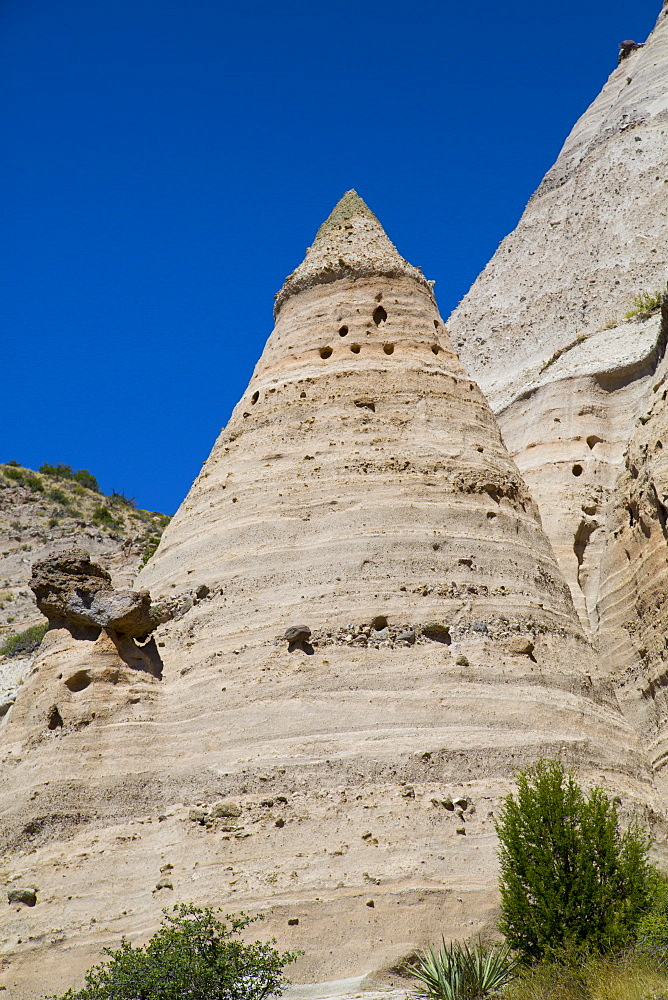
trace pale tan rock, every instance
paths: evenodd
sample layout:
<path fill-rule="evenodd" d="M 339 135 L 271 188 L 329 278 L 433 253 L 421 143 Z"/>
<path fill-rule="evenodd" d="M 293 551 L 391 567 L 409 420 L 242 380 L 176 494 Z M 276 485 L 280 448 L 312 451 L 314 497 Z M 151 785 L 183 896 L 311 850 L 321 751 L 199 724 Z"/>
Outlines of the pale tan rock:
<path fill-rule="evenodd" d="M 624 809 L 659 818 L 662 810 L 637 734 L 620 709 L 587 639 L 525 483 L 505 448 L 489 405 L 460 363 L 439 316 L 429 284 L 402 260 L 355 198 L 345 199 L 312 247 L 304 280 L 290 279 L 272 333 L 246 393 L 137 585 L 179 607 L 178 616 L 154 633 L 165 665 L 162 680 L 132 668 L 109 637 L 77 642 L 66 629 L 50 631 L 27 682 L 2 727 L 2 876 L 40 885 L 38 906 L 1 913 L 7 998 L 61 991 L 78 983 L 104 944 L 145 940 L 157 925 L 165 899 L 268 914 L 264 924 L 248 932 L 305 951 L 291 974 L 297 982 L 332 980 L 390 967 L 414 949 L 439 939 L 490 933 L 495 925 L 497 867 L 493 815 L 519 767 L 558 754 L 588 782 L 603 781 L 623 797 Z M 345 262 L 331 280 L 318 280 L 317 263 L 337 253 Z M 220 801 L 241 809 L 228 825 L 211 815 Z M 513 642 L 533 644 L 532 658 L 508 652 Z M 284 636 L 294 626 L 309 636 L 291 644 Z M 347 260 L 348 212 L 356 238 Z M 374 235 L 367 261 L 360 234 Z M 478 804 L 465 815 L 455 801 Z"/>
<path fill-rule="evenodd" d="M 464 362 L 490 400 L 498 416 L 504 440 L 527 482 L 584 626 L 596 635 L 600 561 L 607 541 L 606 510 L 634 424 L 643 412 L 651 380 L 665 346 L 659 339 L 659 318 L 624 320 L 634 294 L 665 288 L 668 271 L 668 217 L 665 211 L 668 168 L 668 20 L 664 8 L 646 45 L 633 51 L 614 69 L 604 89 L 572 130 L 557 161 L 531 199 L 515 231 L 509 235 L 447 323 Z"/>

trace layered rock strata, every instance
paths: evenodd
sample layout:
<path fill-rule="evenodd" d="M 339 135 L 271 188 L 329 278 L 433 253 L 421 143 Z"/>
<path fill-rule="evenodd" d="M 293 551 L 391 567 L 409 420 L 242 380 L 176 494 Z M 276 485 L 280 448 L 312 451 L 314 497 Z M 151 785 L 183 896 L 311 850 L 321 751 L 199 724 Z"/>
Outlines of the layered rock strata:
<path fill-rule="evenodd" d="M 544 756 L 560 756 L 587 780 L 605 782 L 621 795 L 625 812 L 637 809 L 659 828 L 663 818 L 639 742 L 599 669 L 525 483 L 504 446 L 492 411 L 453 350 L 427 280 L 399 256 L 370 210 L 349 191 L 277 298 L 276 324 L 247 390 L 138 584 L 176 612 L 153 633 L 164 664 L 162 679 L 120 664 L 108 635 L 77 640 L 66 627 L 49 630 L 32 673 L 3 726 L 3 762 L 8 778 L 0 790 L 3 874 L 10 889 L 35 893 L 34 906 L 14 896 L 2 918 L 7 996 L 50 992 L 77 981 L 99 948 L 124 934 L 139 940 L 156 927 L 161 907 L 183 900 L 267 913 L 264 934 L 305 952 L 292 974 L 299 981 L 342 978 L 387 966 L 440 934 L 457 937 L 492 930 L 496 900 L 494 813 L 517 768 Z"/>
<path fill-rule="evenodd" d="M 584 626 L 596 637 L 598 630 L 598 592 L 602 555 L 608 542 L 607 511 L 633 427 L 651 401 L 653 376 L 666 348 L 657 311 L 649 316 L 634 303 L 641 292 L 660 293 L 668 276 L 668 219 L 665 209 L 668 174 L 668 11 L 665 6 L 647 43 L 627 52 L 599 95 L 572 130 L 557 161 L 531 199 L 515 231 L 509 235 L 447 323 L 467 367 L 479 383 L 496 412 L 506 444 L 519 467 L 534 498 Z"/>

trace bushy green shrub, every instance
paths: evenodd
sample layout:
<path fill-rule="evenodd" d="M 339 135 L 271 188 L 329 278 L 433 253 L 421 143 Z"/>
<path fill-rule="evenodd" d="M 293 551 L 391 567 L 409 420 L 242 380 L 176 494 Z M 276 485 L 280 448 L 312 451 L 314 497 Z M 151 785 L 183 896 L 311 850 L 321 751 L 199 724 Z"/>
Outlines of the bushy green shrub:
<path fill-rule="evenodd" d="M 64 506 L 68 506 L 70 503 L 70 499 L 63 490 L 57 488 L 49 491 L 47 495 L 51 500 Z"/>
<path fill-rule="evenodd" d="M 69 465 L 63 464 L 52 465 L 52 464 L 45 463 L 40 466 L 39 471 L 42 474 L 52 478 L 68 480 L 78 483 L 94 492 L 101 493 L 99 485 L 96 478 L 91 473 L 84 469 L 76 471 Z"/>
<path fill-rule="evenodd" d="M 118 949 L 103 949 L 109 958 L 87 973 L 84 987 L 77 991 L 69 990 L 60 1000 L 204 1000 L 262 1000 L 280 993 L 284 984 L 284 967 L 296 957 L 295 953 L 278 951 L 268 943 L 245 944 L 238 939 L 240 932 L 256 918 L 226 916 L 226 923 L 218 919 L 210 908 L 200 909 L 188 903 L 173 907 L 174 917 L 165 910 L 161 926 L 146 945 L 136 947 L 123 938 Z"/>
<path fill-rule="evenodd" d="M 27 488 L 34 492 L 44 492 L 44 486 L 40 477 L 29 471 L 16 466 L 14 463 L 7 463 L 3 470 L 5 476 L 14 482 Z"/>
<path fill-rule="evenodd" d="M 25 475 L 22 469 L 18 468 L 12 463 L 7 463 L 3 471 L 5 476 L 11 480 L 22 485 L 24 483 Z"/>
<path fill-rule="evenodd" d="M 586 795 L 559 761 L 542 760 L 532 769 L 521 772 L 517 779 L 517 794 L 507 796 L 496 827 L 499 840 L 501 915 L 499 926 L 509 944 L 528 964 L 581 950 L 601 953 L 615 951 L 633 942 L 641 917 L 649 909 L 656 874 L 648 860 L 649 839 L 645 831 L 633 823 L 625 833 L 620 830 L 616 806 L 599 787 Z"/>
<path fill-rule="evenodd" d="M 113 528 L 117 528 L 121 526 L 121 522 L 117 519 L 116 519 L 108 508 L 104 506 L 96 506 L 92 515 L 92 522 L 102 527 Z"/>
<path fill-rule="evenodd" d="M 10 658 L 29 655 L 38 648 L 48 628 L 48 623 L 43 623 L 29 628 L 23 632 L 11 635 L 6 639 L 0 650 L 0 655 Z"/>
<path fill-rule="evenodd" d="M 414 994 L 426 1000 L 482 1000 L 497 993 L 510 982 L 518 965 L 517 961 L 511 954 L 508 946 L 486 946 L 481 943 L 468 944 L 464 942 L 454 942 L 448 946 L 443 939 L 441 949 L 430 948 L 418 954 L 416 964 L 406 966 L 407 973 L 417 981 Z"/>
<path fill-rule="evenodd" d="M 44 493 L 44 486 L 42 481 L 39 476 L 29 473 L 25 476 L 24 485 L 33 492 L 37 492 Z"/>
<path fill-rule="evenodd" d="M 96 477 L 86 470 L 82 469 L 73 474 L 72 479 L 76 482 L 94 492 L 101 493 L 101 490 Z"/>

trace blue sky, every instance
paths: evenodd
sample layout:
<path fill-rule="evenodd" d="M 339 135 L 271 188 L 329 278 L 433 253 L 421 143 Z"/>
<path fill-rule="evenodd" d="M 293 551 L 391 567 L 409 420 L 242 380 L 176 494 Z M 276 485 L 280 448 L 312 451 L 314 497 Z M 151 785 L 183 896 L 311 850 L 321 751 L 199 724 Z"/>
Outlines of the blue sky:
<path fill-rule="evenodd" d="M 35 468 L 45 461 L 90 469 L 106 491 L 121 490 L 147 508 L 172 513 L 182 500 L 246 384 L 272 326 L 273 295 L 301 259 L 317 228 L 344 190 L 354 186 L 379 217 L 401 253 L 435 281 L 441 313 L 447 317 L 516 220 L 568 133 L 615 67 L 618 41 L 646 38 L 660 10 L 660 0 L 563 0 L 559 3 L 344 0 L 331 4 L 176 0 L 0 0 L 0 74 L 2 87 L 0 181 L 4 230 L 0 266 L 3 383 L 0 457 Z"/>

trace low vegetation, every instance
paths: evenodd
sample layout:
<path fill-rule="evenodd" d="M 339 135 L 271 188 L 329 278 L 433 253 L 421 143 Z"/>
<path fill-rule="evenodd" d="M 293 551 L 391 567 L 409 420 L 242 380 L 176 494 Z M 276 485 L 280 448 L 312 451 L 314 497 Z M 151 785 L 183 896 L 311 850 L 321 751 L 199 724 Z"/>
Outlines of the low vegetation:
<path fill-rule="evenodd" d="M 415 964 L 407 966 L 406 970 L 411 977 L 416 980 L 415 995 L 426 1000 L 482 1000 L 486 997 L 498 994 L 501 989 L 511 982 L 519 962 L 512 954 L 508 946 L 485 945 L 480 942 L 472 944 L 454 942 L 448 946 L 443 939 L 440 949 L 430 948 L 418 954 Z"/>
<path fill-rule="evenodd" d="M 75 471 L 71 466 L 63 464 L 53 465 L 45 463 L 40 466 L 39 471 L 42 475 L 59 480 L 67 480 L 78 483 L 88 489 L 94 492 L 101 493 L 96 477 L 84 469 Z"/>
<path fill-rule="evenodd" d="M 624 831 L 619 822 L 616 803 L 599 787 L 586 793 L 559 761 L 545 760 L 517 775 L 517 792 L 506 797 L 496 825 L 499 842 L 501 913 L 499 927 L 506 939 L 503 946 L 455 943 L 422 952 L 406 971 L 417 981 L 415 994 L 425 1000 L 483 1000 L 494 997 L 504 1000 L 663 1000 L 668 994 L 668 880 L 648 861 L 649 838 L 645 830 L 632 822 Z"/>
<path fill-rule="evenodd" d="M 657 1000 L 666 996 L 668 989 L 668 977 L 661 968 L 630 953 L 622 956 L 596 956 L 582 957 L 569 963 L 541 963 L 533 967 L 523 969 L 503 993 L 504 1000 Z"/>
<path fill-rule="evenodd" d="M 33 626 L 22 632 L 8 636 L 0 648 L 0 656 L 11 658 L 23 656 L 28 656 L 38 648 L 43 639 L 48 627 L 48 623 L 44 623 Z"/>
<path fill-rule="evenodd" d="M 647 318 L 661 309 L 664 295 L 664 291 L 660 290 L 655 292 L 642 291 L 631 296 L 629 300 L 629 309 L 624 315 L 625 319 L 640 318 Z"/>
<path fill-rule="evenodd" d="M 118 949 L 103 949 L 108 959 L 87 972 L 84 988 L 77 991 L 70 990 L 59 1000 L 221 1000 L 262 1000 L 280 993 L 284 984 L 284 967 L 295 959 L 296 953 L 278 951 L 269 943 L 256 942 L 247 944 L 238 939 L 240 934 L 255 919 L 243 915 L 219 920 L 212 909 L 200 909 L 190 903 L 174 907 L 172 916 L 165 910 L 161 926 L 145 946 L 134 946 L 124 938 Z"/>

